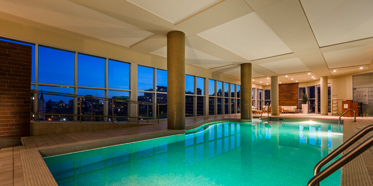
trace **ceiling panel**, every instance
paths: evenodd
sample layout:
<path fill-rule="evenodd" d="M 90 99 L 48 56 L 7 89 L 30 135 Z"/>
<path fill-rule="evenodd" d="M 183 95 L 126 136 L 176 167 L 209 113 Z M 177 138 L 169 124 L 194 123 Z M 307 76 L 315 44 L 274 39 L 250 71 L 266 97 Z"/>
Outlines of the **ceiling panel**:
<path fill-rule="evenodd" d="M 128 1 L 166 20 L 174 24 L 175 24 L 201 11 L 216 4 L 222 0 L 202 0 L 204 1 L 196 0 L 155 0 L 128 0 Z"/>
<path fill-rule="evenodd" d="M 199 66 L 205 68 L 213 68 L 230 64 L 233 64 L 213 56 L 195 49 L 193 49 L 187 46 L 185 46 L 185 57 L 186 62 L 191 64 Z M 167 57 L 167 47 L 162 47 L 164 48 L 161 48 L 152 52 L 152 53 L 160 56 Z"/>
<path fill-rule="evenodd" d="M 251 13 L 210 29 L 200 33 L 198 35 L 214 43 L 239 55 L 245 58 L 250 60 L 268 57 L 292 52 L 276 34 L 260 19 L 256 13 Z"/>
<path fill-rule="evenodd" d="M 326 52 L 323 53 L 325 59 L 327 63 L 329 68 L 338 68 L 351 66 L 362 65 L 366 65 L 370 64 L 373 58 L 373 45 L 368 46 L 356 47 L 352 48 L 334 51 Z"/>
<path fill-rule="evenodd" d="M 320 46 L 324 46 L 351 41 L 354 40 L 371 37 L 373 36 L 373 0 L 300 0 L 305 10 L 306 14 Z"/>
<path fill-rule="evenodd" d="M 0 11 L 21 17 L 52 26 L 100 39 L 126 46 L 130 46 L 152 35 L 152 33 L 105 15 L 84 7 L 68 1 L 60 0 L 49 1 L 37 0 L 32 1 L 22 0 L 12 1 L 14 0 L 2 0 L 0 3 Z"/>
<path fill-rule="evenodd" d="M 264 63 L 259 64 L 259 65 L 272 71 L 278 74 L 285 74 L 292 73 L 309 71 L 309 70 L 303 63 L 299 58 L 292 58 L 294 59 L 289 59 L 276 61 L 272 62 Z"/>

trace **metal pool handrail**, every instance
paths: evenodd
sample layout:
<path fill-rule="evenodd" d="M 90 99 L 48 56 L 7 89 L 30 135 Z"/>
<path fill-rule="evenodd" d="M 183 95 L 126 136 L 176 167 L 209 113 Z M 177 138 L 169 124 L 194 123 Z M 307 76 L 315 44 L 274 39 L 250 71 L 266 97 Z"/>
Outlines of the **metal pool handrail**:
<path fill-rule="evenodd" d="M 340 116 L 338 122 L 340 125 L 341 121 L 341 117 L 347 113 L 347 112 L 352 110 L 354 113 L 354 122 L 356 122 L 356 111 L 353 109 L 349 109 L 347 110 L 341 115 Z"/>
<path fill-rule="evenodd" d="M 267 108 L 267 116 L 269 120 L 269 103 L 266 104 Z M 264 110 L 264 108 L 262 112 L 261 111 L 261 115 L 260 119 L 263 119 L 262 115 Z"/>
<path fill-rule="evenodd" d="M 312 184 L 310 185 L 319 185 L 317 184 L 335 171 L 339 169 L 341 166 L 339 167 L 339 164 L 335 164 L 336 162 L 340 162 L 340 164 L 344 164 L 342 166 L 350 161 L 359 155 L 367 149 L 371 146 L 372 146 L 373 142 L 368 143 L 371 145 L 367 148 L 361 145 L 365 144 L 369 139 L 373 141 L 373 136 L 372 136 L 357 147 L 356 147 L 345 155 L 340 158 L 335 162 L 331 165 L 326 168 L 320 173 L 321 168 L 326 164 L 337 156 L 363 137 L 370 132 L 373 131 L 373 124 L 372 124 L 362 129 L 357 133 L 346 141 L 317 163 L 314 169 L 314 177 L 309 181 L 308 185 Z M 338 166 L 339 168 L 336 169 L 334 168 Z M 354 151 L 354 152 L 355 153 L 351 154 L 350 153 Z"/>

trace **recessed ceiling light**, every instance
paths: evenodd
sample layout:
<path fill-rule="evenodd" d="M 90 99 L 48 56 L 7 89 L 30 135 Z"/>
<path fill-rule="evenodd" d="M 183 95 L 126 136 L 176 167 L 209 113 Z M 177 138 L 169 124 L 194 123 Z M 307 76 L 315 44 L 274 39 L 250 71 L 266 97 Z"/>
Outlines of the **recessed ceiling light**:
<path fill-rule="evenodd" d="M 269 77 L 266 78 L 269 79 Z"/>
<path fill-rule="evenodd" d="M 333 70 L 333 72 L 336 72 L 336 70 Z"/>
<path fill-rule="evenodd" d="M 265 84 L 268 85 L 268 83 Z"/>
<path fill-rule="evenodd" d="M 308 73 L 309 76 L 311 73 Z"/>
<path fill-rule="evenodd" d="M 298 82 L 297 80 L 296 82 Z"/>
<path fill-rule="evenodd" d="M 314 78 L 314 76 L 310 77 L 313 78 Z"/>
<path fill-rule="evenodd" d="M 288 75 L 284 76 L 287 77 L 288 77 Z"/>
<path fill-rule="evenodd" d="M 262 83 L 262 81 L 259 82 Z"/>
<path fill-rule="evenodd" d="M 293 78 L 290 79 L 293 80 Z"/>
<path fill-rule="evenodd" d="M 281 82 L 280 83 L 281 85 Z"/>
<path fill-rule="evenodd" d="M 360 69 L 363 69 L 363 67 L 360 67 Z"/>
<path fill-rule="evenodd" d="M 251 80 L 254 81 L 254 79 Z"/>

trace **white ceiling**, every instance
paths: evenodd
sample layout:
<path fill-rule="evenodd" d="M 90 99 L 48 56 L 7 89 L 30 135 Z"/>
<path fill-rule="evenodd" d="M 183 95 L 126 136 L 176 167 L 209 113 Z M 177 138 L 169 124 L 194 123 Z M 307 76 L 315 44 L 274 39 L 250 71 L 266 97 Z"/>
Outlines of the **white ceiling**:
<path fill-rule="evenodd" d="M 179 30 L 186 33 L 186 62 L 219 73 L 240 77 L 239 63 L 253 63 L 254 84 L 258 79 L 265 83 L 268 77 L 277 75 L 282 83 L 309 81 L 313 80 L 308 73 L 317 78 L 321 76 L 334 76 L 349 73 L 353 73 L 372 68 L 373 52 L 373 0 L 206 0 L 202 1 L 194 0 L 117 0 L 103 1 L 81 0 L 0 0 L 0 19 L 4 19 L 9 21 L 22 19 L 22 24 L 28 24 L 32 26 L 44 24 L 43 29 L 50 29 L 58 32 L 84 35 L 96 39 L 124 46 L 131 50 L 146 54 L 166 57 L 167 32 L 174 30 Z M 284 77 L 285 75 L 292 76 L 293 80 Z"/>

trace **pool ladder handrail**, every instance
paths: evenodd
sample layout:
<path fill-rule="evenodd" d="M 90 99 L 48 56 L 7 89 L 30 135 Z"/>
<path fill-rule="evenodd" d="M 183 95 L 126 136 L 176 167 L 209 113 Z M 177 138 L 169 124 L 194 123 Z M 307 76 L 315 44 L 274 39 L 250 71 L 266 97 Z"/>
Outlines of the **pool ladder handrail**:
<path fill-rule="evenodd" d="M 269 103 L 266 104 L 267 108 L 267 115 L 269 121 Z M 260 120 L 264 119 L 263 118 L 262 116 L 263 114 L 264 108 L 263 111 L 262 110 Z"/>
<path fill-rule="evenodd" d="M 321 181 L 330 175 L 349 162 L 361 154 L 366 150 L 373 146 L 373 136 L 370 137 L 362 143 L 357 146 L 341 157 L 337 159 L 337 160 L 320 172 L 321 168 L 326 164 L 337 156 L 363 137 L 370 132 L 373 131 L 373 124 L 372 124 L 362 129 L 357 133 L 346 141 L 317 163 L 314 169 L 314 177 L 308 182 L 307 186 L 318 186 Z"/>
<path fill-rule="evenodd" d="M 341 122 L 341 117 L 347 113 L 347 112 L 352 111 L 354 112 L 354 122 L 356 122 L 356 111 L 353 109 L 349 109 L 347 110 L 342 114 L 339 116 L 338 124 L 342 123 Z"/>

